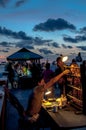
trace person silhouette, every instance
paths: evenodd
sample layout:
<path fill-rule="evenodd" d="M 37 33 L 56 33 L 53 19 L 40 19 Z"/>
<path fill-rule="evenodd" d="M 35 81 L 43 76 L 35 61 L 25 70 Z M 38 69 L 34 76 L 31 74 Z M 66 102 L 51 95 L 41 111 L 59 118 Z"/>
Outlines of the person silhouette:
<path fill-rule="evenodd" d="M 82 62 L 82 60 L 81 53 L 79 52 L 77 57 L 76 55 L 76 61 L 78 62 Z"/>

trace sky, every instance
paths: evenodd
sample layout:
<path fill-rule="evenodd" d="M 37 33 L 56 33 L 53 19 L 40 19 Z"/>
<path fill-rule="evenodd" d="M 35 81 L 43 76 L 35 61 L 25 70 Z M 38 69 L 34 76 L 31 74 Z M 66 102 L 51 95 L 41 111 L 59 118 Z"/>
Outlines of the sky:
<path fill-rule="evenodd" d="M 19 50 L 24 47 L 31 51 L 41 55 L 42 56 L 47 59 L 54 57 L 60 54 L 67 55 L 74 55 L 79 53 L 77 52 L 82 52 L 80 53 L 85 54 L 86 50 L 86 0 L 0 0 L 0 57 L 2 57 L 2 55 L 6 57 Z"/>

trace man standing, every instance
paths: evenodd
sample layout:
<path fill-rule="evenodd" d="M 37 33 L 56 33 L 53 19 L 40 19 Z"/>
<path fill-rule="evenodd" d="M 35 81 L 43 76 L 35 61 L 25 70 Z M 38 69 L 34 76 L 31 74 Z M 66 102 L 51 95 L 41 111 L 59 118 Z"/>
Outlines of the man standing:
<path fill-rule="evenodd" d="M 65 95 L 65 88 L 66 82 L 66 78 L 67 77 L 63 76 L 57 81 L 59 82 L 55 84 L 56 87 L 57 85 L 60 91 L 60 97 L 62 94 Z M 57 63 L 57 67 L 55 71 L 55 76 L 60 74 L 65 70 L 64 66 L 64 62 L 62 61 L 62 57 L 57 57 L 56 61 Z"/>

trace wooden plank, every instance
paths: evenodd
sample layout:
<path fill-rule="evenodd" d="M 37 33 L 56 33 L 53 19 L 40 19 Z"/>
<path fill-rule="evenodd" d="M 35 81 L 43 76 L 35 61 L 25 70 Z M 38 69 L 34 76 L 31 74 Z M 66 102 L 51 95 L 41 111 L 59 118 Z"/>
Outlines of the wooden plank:
<path fill-rule="evenodd" d="M 86 116 L 82 114 L 75 114 L 75 111 L 70 107 L 69 109 L 65 109 L 57 110 L 59 111 L 55 113 L 52 111 L 47 110 L 43 105 L 43 107 L 45 110 L 57 125 L 58 126 L 62 128 L 77 128 L 86 126 Z"/>

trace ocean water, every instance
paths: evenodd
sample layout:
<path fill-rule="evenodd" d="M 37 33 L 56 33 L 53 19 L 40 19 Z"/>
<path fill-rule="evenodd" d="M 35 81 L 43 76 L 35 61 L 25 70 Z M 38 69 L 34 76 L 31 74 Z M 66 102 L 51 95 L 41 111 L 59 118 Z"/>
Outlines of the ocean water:
<path fill-rule="evenodd" d="M 5 70 L 5 65 L 0 65 L 0 72 L 6 71 Z"/>
<path fill-rule="evenodd" d="M 2 77 L 2 75 L 5 70 L 5 65 L 0 65 L 0 77 Z"/>

